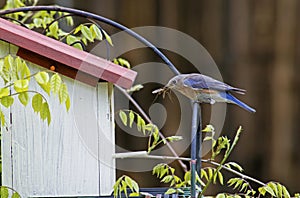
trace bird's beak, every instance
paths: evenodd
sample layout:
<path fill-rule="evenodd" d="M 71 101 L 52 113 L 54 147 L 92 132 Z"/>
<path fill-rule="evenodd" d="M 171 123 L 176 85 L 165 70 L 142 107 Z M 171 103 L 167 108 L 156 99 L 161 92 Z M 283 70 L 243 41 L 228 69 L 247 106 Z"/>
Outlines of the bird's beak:
<path fill-rule="evenodd" d="M 154 94 L 160 93 L 164 91 L 165 89 L 165 87 L 161 88 L 160 88 L 153 91 L 151 92 Z"/>

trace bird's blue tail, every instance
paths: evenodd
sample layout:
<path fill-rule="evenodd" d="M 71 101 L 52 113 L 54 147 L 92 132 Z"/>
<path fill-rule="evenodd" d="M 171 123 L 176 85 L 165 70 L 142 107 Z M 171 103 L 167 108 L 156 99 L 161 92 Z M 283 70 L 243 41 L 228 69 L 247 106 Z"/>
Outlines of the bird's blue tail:
<path fill-rule="evenodd" d="M 248 111 L 253 113 L 257 111 L 256 110 L 250 107 L 246 104 L 242 102 L 229 93 L 226 93 L 226 98 L 231 101 L 235 104 Z"/>

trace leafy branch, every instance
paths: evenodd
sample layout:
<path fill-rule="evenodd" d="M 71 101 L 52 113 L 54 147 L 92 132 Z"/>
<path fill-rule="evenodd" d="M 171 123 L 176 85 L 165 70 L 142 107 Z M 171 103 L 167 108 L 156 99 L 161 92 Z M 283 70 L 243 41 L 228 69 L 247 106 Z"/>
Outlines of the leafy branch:
<path fill-rule="evenodd" d="M 217 147 L 216 153 L 221 153 L 219 152 L 223 149 L 225 149 L 225 153 L 223 158 L 219 165 L 216 169 L 213 174 L 213 177 L 209 178 L 209 179 L 204 187 L 200 193 L 200 198 L 204 194 L 209 186 L 212 182 L 215 177 L 222 168 L 222 164 L 223 166 L 231 153 L 233 149 L 237 143 L 241 132 L 242 132 L 242 127 L 240 126 L 237 131 L 233 142 L 231 146 L 230 145 L 229 140 L 225 137 L 218 138 L 219 142 L 217 143 L 219 143 Z"/>
<path fill-rule="evenodd" d="M 159 130 L 157 126 L 152 123 L 150 123 L 146 124 L 145 120 L 137 113 L 131 110 L 119 110 L 119 116 L 123 124 L 132 128 L 134 122 L 136 119 L 136 122 L 137 130 L 143 134 L 144 135 L 149 137 L 148 142 L 148 153 L 149 153 L 154 150 L 157 146 L 161 144 L 165 144 L 168 142 L 172 142 L 181 140 L 183 138 L 180 136 L 173 136 L 161 138 L 159 135 Z"/>
<path fill-rule="evenodd" d="M 132 104 L 136 107 L 138 111 L 145 119 L 148 123 L 153 123 L 149 117 L 140 106 L 131 96 L 126 90 L 116 85 L 115 85 L 123 94 L 123 95 L 127 97 Z M 166 142 L 166 145 L 175 157 L 179 157 L 176 152 L 169 143 L 170 142 Z M 181 161 L 183 160 L 178 160 L 178 161 L 180 165 L 183 169 L 185 171 L 187 171 L 187 169 L 186 165 Z M 159 130 L 159 136 L 163 139 L 165 139 L 165 137 Z"/>
<path fill-rule="evenodd" d="M 175 169 L 171 167 L 168 164 L 163 163 L 156 165 L 153 169 L 152 174 L 157 176 L 158 179 L 161 179 L 161 182 L 164 183 L 170 183 L 170 188 L 164 193 L 167 194 L 172 194 L 176 193 L 180 194 L 184 194 L 184 192 L 183 188 L 187 187 L 191 185 L 191 172 L 189 171 L 185 172 L 183 179 L 182 179 L 178 176 L 175 173 Z M 204 185 L 197 173 L 196 177 L 196 181 L 201 184 Z M 198 186 L 195 186 L 199 189 L 198 190 L 202 189 Z"/>
<path fill-rule="evenodd" d="M 122 192 L 124 193 L 127 198 L 128 196 L 128 187 L 131 191 L 130 196 L 139 196 L 140 192 L 139 191 L 139 187 L 136 181 L 135 181 L 131 178 L 128 176 L 124 175 L 119 178 L 118 179 L 115 183 L 113 187 L 114 192 L 113 194 L 115 198 L 118 197 L 122 197 Z"/>
<path fill-rule="evenodd" d="M 0 197 L 3 198 L 10 198 L 8 197 L 15 198 L 19 198 L 21 197 L 19 193 L 17 192 L 12 188 L 8 186 L 0 186 Z"/>
<path fill-rule="evenodd" d="M 33 90 L 29 90 L 29 87 L 31 78 L 34 78 L 36 83 L 50 96 L 51 94 L 55 96 L 57 95 L 61 104 L 65 104 L 67 111 L 70 107 L 70 97 L 68 91 L 67 86 L 62 80 L 59 74 L 55 73 L 50 77 L 49 73 L 45 71 L 41 71 L 34 74 L 31 74 L 30 70 L 26 62 L 18 57 L 14 57 L 9 54 L 0 60 L 0 75 L 4 82 L 4 86 L 0 90 L 0 101 L 3 106 L 7 108 L 13 105 L 14 101 L 13 96 L 18 96 L 19 101 L 23 106 L 27 106 L 29 102 L 30 98 L 28 93 L 35 93 L 32 99 L 32 106 L 33 110 L 39 114 L 42 120 L 47 120 L 49 125 L 51 121 L 51 116 L 50 112 L 49 105 L 46 98 L 40 92 Z M 1 117 L 2 125 L 6 124 L 5 123 L 5 118 L 1 112 Z"/>

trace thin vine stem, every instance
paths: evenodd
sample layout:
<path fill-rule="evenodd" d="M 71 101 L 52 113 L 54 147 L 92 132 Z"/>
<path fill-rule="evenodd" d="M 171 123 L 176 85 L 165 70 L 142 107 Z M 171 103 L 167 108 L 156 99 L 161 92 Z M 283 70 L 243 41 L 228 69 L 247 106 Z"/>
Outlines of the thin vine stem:
<path fill-rule="evenodd" d="M 2 97 L 1 99 L 6 97 L 11 96 L 11 97 L 14 96 L 24 93 L 32 93 L 39 94 L 48 104 L 47 100 L 44 95 L 38 92 L 39 91 L 30 90 L 26 90 L 28 91 L 16 92 L 7 96 Z"/>
<path fill-rule="evenodd" d="M 147 122 L 153 124 L 153 123 L 149 117 L 144 111 L 138 103 L 132 98 L 130 94 L 128 94 L 126 90 L 122 88 L 117 85 L 115 85 L 116 87 L 117 88 L 124 94 L 137 109 L 141 114 Z M 166 145 L 175 157 L 179 158 L 178 154 L 176 152 L 170 144 L 171 143 L 167 142 Z M 180 165 L 186 173 L 187 169 L 187 168 L 185 164 L 180 160 L 178 160 L 178 161 Z M 165 139 L 165 137 L 159 130 L 159 136 L 163 139 Z"/>
<path fill-rule="evenodd" d="M 56 18 L 48 24 L 47 25 L 42 32 L 42 34 L 45 34 L 46 32 L 53 23 L 58 21 L 64 18 L 72 16 L 76 16 L 73 14 L 69 14 L 61 16 L 57 18 Z"/>
<path fill-rule="evenodd" d="M 42 70 L 30 75 L 25 77 L 24 80 L 27 79 L 29 79 L 33 77 L 39 73 L 42 72 L 46 71 L 50 73 L 57 73 L 48 69 L 42 69 Z M 8 88 L 14 85 L 13 81 L 12 83 L 10 83 L 3 87 L 1 88 Z"/>
<path fill-rule="evenodd" d="M 59 41 L 61 41 L 65 39 L 66 37 L 74 33 L 78 26 L 74 28 L 65 35 L 60 38 Z M 82 23 L 84 24 L 79 24 L 82 25 L 92 25 L 92 23 Z"/>
<path fill-rule="evenodd" d="M 213 161 L 206 159 L 204 159 L 200 160 L 204 163 L 207 163 L 218 167 L 221 166 L 222 168 L 223 169 L 236 175 L 246 180 L 248 180 L 263 186 L 266 185 L 266 184 L 254 178 L 237 171 L 233 169 L 229 168 L 226 166 L 221 164 L 214 161 Z"/>
<path fill-rule="evenodd" d="M 236 134 L 233 142 L 231 146 L 227 149 L 223 158 L 218 166 L 214 172 L 213 176 L 208 180 L 206 184 L 203 188 L 201 192 L 200 192 L 198 197 L 203 197 L 203 195 L 206 191 L 208 187 L 209 187 L 213 180 L 213 179 L 218 172 L 222 169 L 224 164 L 230 155 L 233 149 L 236 145 L 238 141 L 241 131 L 242 133 L 242 129 L 243 128 L 239 127 Z"/>

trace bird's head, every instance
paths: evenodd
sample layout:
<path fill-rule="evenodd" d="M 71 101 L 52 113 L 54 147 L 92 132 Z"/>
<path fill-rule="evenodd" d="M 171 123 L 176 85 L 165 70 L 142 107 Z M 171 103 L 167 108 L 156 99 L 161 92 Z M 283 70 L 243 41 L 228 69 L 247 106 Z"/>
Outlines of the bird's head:
<path fill-rule="evenodd" d="M 166 93 L 168 93 L 169 90 L 170 92 L 170 89 L 176 89 L 177 86 L 179 86 L 181 77 L 182 76 L 178 75 L 170 79 L 168 83 L 162 88 L 157 89 L 152 92 L 154 94 L 163 94 L 164 97 Z"/>
<path fill-rule="evenodd" d="M 165 86 L 167 89 L 171 89 L 176 88 L 180 83 L 181 78 L 182 80 L 182 76 L 180 75 L 178 75 L 170 79 L 166 86 Z"/>

